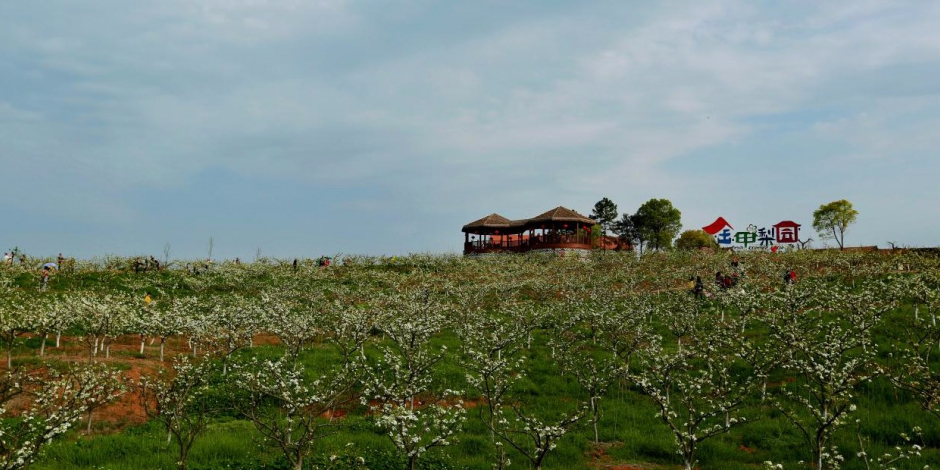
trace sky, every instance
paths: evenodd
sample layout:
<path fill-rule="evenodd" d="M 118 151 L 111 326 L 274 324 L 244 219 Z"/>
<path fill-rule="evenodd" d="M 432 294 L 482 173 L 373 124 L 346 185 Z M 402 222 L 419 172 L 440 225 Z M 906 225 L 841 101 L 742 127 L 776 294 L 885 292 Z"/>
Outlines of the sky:
<path fill-rule="evenodd" d="M 41 2 L 0 2 L 0 244 L 36 256 L 162 255 L 168 245 L 172 259 L 205 258 L 212 240 L 213 258 L 298 257 L 343 254 L 460 253 L 463 225 L 494 212 L 512 219 L 528 218 L 560 205 L 586 214 L 605 196 L 629 214 L 650 198 L 667 198 L 682 212 L 683 229 L 698 229 L 723 216 L 735 227 L 768 226 L 787 219 L 803 224 L 801 238 L 814 237 L 812 214 L 821 204 L 848 198 L 860 215 L 846 233 L 846 245 L 939 246 L 940 234 L 940 2 L 872 0 L 581 2 L 549 0 L 393 0 L 163 0 L 156 2 L 46 0 Z"/>

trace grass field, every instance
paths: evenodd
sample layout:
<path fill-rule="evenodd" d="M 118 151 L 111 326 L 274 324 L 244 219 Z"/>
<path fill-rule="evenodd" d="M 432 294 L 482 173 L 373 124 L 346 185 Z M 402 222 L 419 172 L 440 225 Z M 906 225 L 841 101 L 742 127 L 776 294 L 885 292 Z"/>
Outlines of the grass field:
<path fill-rule="evenodd" d="M 673 253 L 637 257 L 610 253 L 587 258 L 505 257 L 474 259 L 419 256 L 391 259 L 356 258 L 325 269 L 303 263 L 298 271 L 275 261 L 217 266 L 197 276 L 180 268 L 134 275 L 115 261 L 84 264 L 55 276 L 48 291 L 36 290 L 35 273 L 10 267 L 1 274 L 11 305 L 38 305 L 34 308 L 5 308 L 4 319 L 15 370 L 82 364 L 90 359 L 121 371 L 128 383 L 120 398 L 93 412 L 92 433 L 86 433 L 84 420 L 47 445 L 30 469 L 161 469 L 178 467 L 178 444 L 167 441 L 167 427 L 145 414 L 137 381 L 172 366 L 174 357 L 192 356 L 211 365 L 203 394 L 187 406 L 208 410 L 205 431 L 198 435 L 186 460 L 186 469 L 285 469 L 296 466 L 272 440 L 264 437 L 248 414 L 258 412 L 281 425 L 327 402 L 311 399 L 291 415 L 285 401 L 270 393 L 251 406 L 252 379 L 283 359 L 312 396 L 316 378 L 347 376 L 337 402 L 311 420 L 323 428 L 307 449 L 302 468 L 408 469 L 408 451 L 389 438 L 396 426 L 381 418 L 398 409 L 419 425 L 406 431 L 423 445 L 446 433 L 446 445 L 434 445 L 414 459 L 415 469 L 489 469 L 504 455 L 510 468 L 535 468 L 533 457 L 544 444 L 544 469 L 675 469 L 686 465 L 659 402 L 667 402 L 674 426 L 701 420 L 695 450 L 690 465 L 702 469 L 756 469 L 770 461 L 788 468 L 816 468 L 819 457 L 793 420 L 815 430 L 814 408 L 835 421 L 826 425 L 823 454 L 836 448 L 842 459 L 821 463 L 823 468 L 869 469 L 878 468 L 918 469 L 940 465 L 940 424 L 931 392 L 937 376 L 929 352 L 940 350 L 936 324 L 937 258 L 903 253 L 859 253 L 809 252 L 739 255 L 745 268 L 733 290 L 707 286 L 707 297 L 699 299 L 684 291 L 689 276 L 730 270 L 727 254 Z M 159 328 L 146 324 L 149 317 L 166 326 L 172 313 L 186 319 L 168 336 L 166 361 L 158 360 Z M 553 436 L 551 444 L 531 442 L 536 429 L 574 415 L 581 418 Z M 49 312 L 68 313 L 60 348 L 52 345 L 55 329 L 44 328 Z M 97 299 L 111 326 L 101 330 L 77 300 Z M 13 423 L 29 398 L 27 393 L 8 401 L 6 423 Z M 480 370 L 490 365 L 491 385 L 506 386 L 498 397 L 482 388 Z M 463 408 L 454 427 L 434 421 L 432 411 L 452 415 Z M 786 267 L 801 274 L 796 284 L 786 287 L 779 278 Z M 591 395 L 597 396 L 597 444 L 591 420 Z M 90 358 L 89 345 L 109 341 L 108 359 L 99 350 Z M 44 357 L 39 357 L 42 330 L 50 334 Z M 155 293 L 153 306 L 140 306 L 144 291 Z M 909 457 L 879 467 L 877 457 Z M 584 381 L 592 378 L 603 386 L 592 394 Z M 459 391 L 459 398 L 447 398 L 447 389 Z M 722 411 L 699 417 L 716 406 Z"/>

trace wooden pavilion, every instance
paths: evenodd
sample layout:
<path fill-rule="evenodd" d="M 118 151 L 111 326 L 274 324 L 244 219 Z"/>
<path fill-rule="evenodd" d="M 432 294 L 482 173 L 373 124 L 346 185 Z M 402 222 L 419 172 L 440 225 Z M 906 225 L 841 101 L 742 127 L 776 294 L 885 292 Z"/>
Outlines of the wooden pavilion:
<path fill-rule="evenodd" d="M 511 220 L 494 213 L 463 226 L 462 231 L 465 235 L 464 254 L 473 254 L 499 252 L 557 251 L 582 250 L 590 250 L 592 246 L 591 229 L 597 222 L 572 210 L 560 206 L 529 219 Z"/>

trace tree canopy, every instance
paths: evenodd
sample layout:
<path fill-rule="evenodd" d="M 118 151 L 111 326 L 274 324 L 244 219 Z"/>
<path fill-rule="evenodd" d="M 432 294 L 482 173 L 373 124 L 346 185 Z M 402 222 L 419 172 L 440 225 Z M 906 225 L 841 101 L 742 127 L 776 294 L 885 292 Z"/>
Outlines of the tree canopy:
<path fill-rule="evenodd" d="M 618 235 L 621 240 L 633 245 L 638 241 L 638 234 L 634 222 L 634 216 L 627 213 L 623 213 L 621 218 L 614 223 L 611 230 Z"/>
<path fill-rule="evenodd" d="M 718 244 L 714 238 L 704 231 L 699 229 L 700 230 L 687 230 L 682 233 L 675 243 L 677 249 L 684 250 L 689 250 L 701 248 L 719 248 Z"/>
<path fill-rule="evenodd" d="M 834 239 L 839 246 L 840 249 L 844 249 L 844 234 L 849 225 L 853 224 L 856 220 L 858 213 L 853 207 L 852 203 L 847 200 L 844 199 L 821 205 L 813 214 L 813 227 L 822 239 Z"/>
<path fill-rule="evenodd" d="M 617 205 L 606 196 L 595 204 L 590 216 L 593 219 L 600 225 L 605 235 L 611 228 L 618 215 Z"/>
<path fill-rule="evenodd" d="M 633 222 L 640 239 L 644 241 L 650 249 L 659 250 L 669 248 L 681 229 L 681 212 L 667 199 L 657 199 L 653 198 L 641 205 L 633 217 Z"/>

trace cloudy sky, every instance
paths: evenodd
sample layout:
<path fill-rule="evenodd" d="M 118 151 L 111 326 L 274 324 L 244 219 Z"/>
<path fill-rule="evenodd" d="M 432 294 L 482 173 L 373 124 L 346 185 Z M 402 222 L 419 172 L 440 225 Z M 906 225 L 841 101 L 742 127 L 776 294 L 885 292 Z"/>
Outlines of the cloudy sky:
<path fill-rule="evenodd" d="M 596 201 L 607 196 L 631 214 L 649 198 L 668 198 L 682 211 L 683 228 L 700 228 L 722 215 L 736 226 L 768 226 L 787 219 L 804 224 L 803 237 L 812 236 L 812 212 L 822 203 L 849 198 L 861 215 L 845 236 L 848 245 L 940 245 L 940 3 L 917 0 L 579 2 L 548 0 L 246 0 L 76 1 L 0 2 L 0 245 L 38 255 L 158 254 L 170 243 L 172 258 L 204 257 L 211 236 L 216 258 L 290 257 L 340 253 L 387 254 L 460 251 L 462 225 L 495 211 L 510 218 L 527 218 L 559 205 L 588 214 Z"/>

